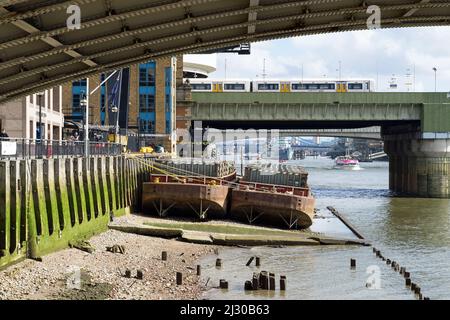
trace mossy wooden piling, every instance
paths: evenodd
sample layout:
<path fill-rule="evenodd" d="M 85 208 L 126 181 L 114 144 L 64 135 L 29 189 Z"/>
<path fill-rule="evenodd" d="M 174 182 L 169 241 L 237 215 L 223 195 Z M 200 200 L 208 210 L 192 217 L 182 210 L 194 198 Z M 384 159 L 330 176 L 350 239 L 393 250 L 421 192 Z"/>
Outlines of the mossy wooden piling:
<path fill-rule="evenodd" d="M 78 157 L 63 157 L 55 159 L 24 159 L 0 161 L 0 268 L 25 258 L 37 258 L 54 251 L 68 247 L 70 241 L 85 239 L 107 230 L 111 212 L 115 216 L 120 216 L 139 208 L 139 197 L 146 174 L 145 159 L 130 158 L 123 156 L 99 156 L 86 159 Z"/>

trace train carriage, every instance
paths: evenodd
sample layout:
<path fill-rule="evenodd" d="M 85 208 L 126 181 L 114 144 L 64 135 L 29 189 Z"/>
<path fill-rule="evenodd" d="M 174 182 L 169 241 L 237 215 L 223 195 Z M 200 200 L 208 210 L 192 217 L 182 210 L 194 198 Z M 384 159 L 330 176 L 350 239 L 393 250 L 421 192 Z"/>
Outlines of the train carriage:
<path fill-rule="evenodd" d="M 197 79 L 189 79 L 190 84 L 193 92 L 217 92 L 215 93 L 223 92 L 251 92 L 251 80 L 246 80 L 242 79 L 236 80 L 231 79 L 229 80 L 219 80 Z"/>
<path fill-rule="evenodd" d="M 344 80 L 330 79 L 314 79 L 292 80 L 269 79 L 263 80 L 233 79 L 228 79 L 224 80 L 218 79 L 191 79 L 189 81 L 193 92 L 213 92 L 217 93 L 228 92 L 260 92 L 273 93 L 310 92 L 346 93 L 349 92 L 375 92 L 375 84 L 374 80 L 366 79 L 348 79 Z"/>

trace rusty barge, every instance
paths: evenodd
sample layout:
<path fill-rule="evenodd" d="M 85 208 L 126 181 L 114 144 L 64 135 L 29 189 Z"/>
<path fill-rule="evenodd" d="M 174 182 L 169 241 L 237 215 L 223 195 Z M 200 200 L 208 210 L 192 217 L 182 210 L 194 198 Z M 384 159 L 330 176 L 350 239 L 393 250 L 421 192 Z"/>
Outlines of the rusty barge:
<path fill-rule="evenodd" d="M 224 218 L 228 210 L 230 194 L 230 184 L 236 180 L 236 170 L 233 166 L 225 162 L 220 163 L 199 161 L 177 161 L 171 160 L 156 164 L 150 178 L 150 182 L 144 183 L 143 190 L 143 206 L 144 212 L 155 211 L 159 217 L 165 217 L 169 214 L 185 216 L 193 216 L 201 220 L 209 218 Z"/>
<path fill-rule="evenodd" d="M 252 224 L 260 224 L 293 229 L 303 229 L 311 226 L 314 213 L 315 201 L 307 184 L 307 173 L 300 167 L 289 167 L 285 165 L 273 166 L 247 166 L 245 175 L 237 179 L 235 167 L 229 163 L 206 162 L 194 161 L 170 160 L 163 163 L 156 163 L 150 177 L 150 182 L 144 183 L 143 192 L 143 211 L 155 213 L 160 217 L 166 217 L 170 214 L 187 217 L 194 217 L 200 220 L 230 218 Z"/>
<path fill-rule="evenodd" d="M 290 229 L 304 229 L 310 227 L 313 221 L 315 205 L 315 200 L 311 193 L 307 183 L 308 173 L 302 168 L 297 166 L 279 165 L 271 165 L 273 164 L 262 165 L 258 164 L 246 168 L 244 177 L 240 179 L 238 187 L 232 190 L 232 197 L 230 214 L 233 218 L 253 224 L 258 223 L 266 225 L 281 227 L 287 227 Z"/>

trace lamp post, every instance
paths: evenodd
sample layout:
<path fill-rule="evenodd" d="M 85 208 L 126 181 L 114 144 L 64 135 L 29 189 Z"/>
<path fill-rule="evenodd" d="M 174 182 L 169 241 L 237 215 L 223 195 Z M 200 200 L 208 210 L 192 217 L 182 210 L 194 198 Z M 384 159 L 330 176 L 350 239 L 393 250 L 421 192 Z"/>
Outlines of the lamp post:
<path fill-rule="evenodd" d="M 39 145 L 38 158 L 41 159 L 43 155 L 42 154 L 43 137 L 42 136 L 42 95 L 43 95 L 42 93 L 38 93 L 37 95 L 38 99 L 39 109 Z"/>
<path fill-rule="evenodd" d="M 80 100 L 80 106 L 84 107 L 85 109 L 84 133 L 84 154 L 86 158 L 87 159 L 89 155 L 89 145 L 88 147 L 89 139 L 89 79 L 87 79 L 86 82 L 86 86 L 87 88 L 85 96 Z M 86 160 L 86 167 L 88 171 L 89 169 L 89 162 L 90 161 Z"/>
<path fill-rule="evenodd" d="M 80 101 L 80 104 L 85 106 L 85 118 L 86 116 L 85 125 L 85 134 L 84 138 L 85 148 L 85 157 L 88 158 L 89 154 L 89 98 L 91 94 L 93 94 L 103 86 L 117 71 L 114 71 L 91 92 L 90 89 L 89 82 L 89 78 L 86 79 L 86 95 L 84 99 Z M 90 170 L 90 161 L 86 160 L 87 162 L 87 169 Z"/>
<path fill-rule="evenodd" d="M 435 92 L 437 92 L 437 68 L 435 67 L 434 66 L 433 70 L 435 74 Z"/>

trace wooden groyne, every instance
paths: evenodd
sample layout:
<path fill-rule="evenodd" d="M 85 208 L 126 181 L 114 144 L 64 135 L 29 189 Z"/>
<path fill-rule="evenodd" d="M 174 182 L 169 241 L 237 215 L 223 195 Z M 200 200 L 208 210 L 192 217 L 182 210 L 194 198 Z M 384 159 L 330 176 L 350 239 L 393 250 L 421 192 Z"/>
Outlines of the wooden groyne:
<path fill-rule="evenodd" d="M 345 225 L 360 239 L 363 240 L 367 239 L 345 218 L 345 217 L 337 211 L 334 207 L 328 206 L 327 209 L 335 216 Z"/>

